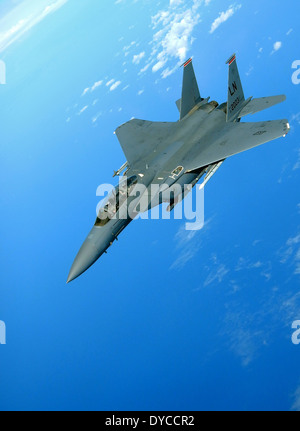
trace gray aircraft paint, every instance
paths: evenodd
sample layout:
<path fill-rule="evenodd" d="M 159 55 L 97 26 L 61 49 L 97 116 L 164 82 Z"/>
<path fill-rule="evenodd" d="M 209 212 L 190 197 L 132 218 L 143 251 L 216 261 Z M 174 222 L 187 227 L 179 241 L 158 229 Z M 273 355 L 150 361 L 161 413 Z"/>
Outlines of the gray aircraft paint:
<path fill-rule="evenodd" d="M 209 102 L 209 98 L 201 98 L 191 59 L 184 64 L 182 96 L 176 103 L 180 113 L 180 119 L 176 122 L 153 122 L 144 120 L 134 119 L 122 125 L 115 131 L 128 163 L 127 177 L 137 176 L 139 184 L 149 189 L 152 184 L 166 184 L 171 187 L 177 183 L 183 187 L 183 177 L 193 185 L 205 174 L 204 185 L 216 171 L 224 160 L 231 156 L 286 135 L 289 131 L 288 120 L 279 120 L 250 123 L 240 122 L 240 119 L 246 115 L 255 113 L 280 103 L 287 99 L 282 95 L 255 99 L 249 98 L 245 100 L 244 93 L 240 79 L 235 54 L 229 58 L 228 101 L 218 106 L 217 102 Z M 112 244 L 121 232 L 132 220 L 128 215 L 127 219 L 111 220 L 103 226 L 94 226 L 86 239 L 74 261 L 68 277 L 68 282 L 72 281 L 88 269 Z M 180 165 L 184 168 L 177 178 L 171 173 Z M 162 203 L 163 198 L 154 199 L 153 206 Z M 169 208 L 173 208 L 172 201 Z M 121 207 L 118 212 L 124 211 Z"/>

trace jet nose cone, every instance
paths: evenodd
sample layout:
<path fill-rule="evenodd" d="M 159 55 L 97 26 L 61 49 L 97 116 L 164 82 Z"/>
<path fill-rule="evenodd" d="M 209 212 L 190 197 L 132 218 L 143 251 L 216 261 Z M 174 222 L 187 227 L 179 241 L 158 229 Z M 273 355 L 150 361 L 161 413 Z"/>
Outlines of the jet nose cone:
<path fill-rule="evenodd" d="M 67 282 L 68 283 L 72 281 L 78 277 L 90 267 L 99 257 L 100 253 L 96 247 L 93 242 L 88 239 L 86 239 L 79 251 L 73 263 L 68 277 Z"/>

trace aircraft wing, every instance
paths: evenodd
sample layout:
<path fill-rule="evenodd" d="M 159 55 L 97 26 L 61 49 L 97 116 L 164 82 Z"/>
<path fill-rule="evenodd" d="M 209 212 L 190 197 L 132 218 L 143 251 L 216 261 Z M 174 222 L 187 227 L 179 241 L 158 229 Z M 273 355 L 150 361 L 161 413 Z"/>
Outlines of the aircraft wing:
<path fill-rule="evenodd" d="M 227 123 L 218 133 L 213 133 L 205 139 L 205 143 L 203 143 L 202 151 L 194 154 L 190 153 L 189 158 L 189 162 L 185 164 L 186 168 L 191 171 L 210 164 L 215 163 L 226 158 L 239 153 L 286 135 L 290 128 L 288 120 L 277 120 L 251 123 Z"/>
<path fill-rule="evenodd" d="M 115 132 L 128 162 L 131 167 L 142 159 L 143 164 L 146 165 L 150 160 L 154 153 L 162 152 L 167 145 L 168 145 L 167 138 L 170 133 L 172 128 L 177 123 L 167 122 L 156 122 L 134 119 L 117 128 Z"/>

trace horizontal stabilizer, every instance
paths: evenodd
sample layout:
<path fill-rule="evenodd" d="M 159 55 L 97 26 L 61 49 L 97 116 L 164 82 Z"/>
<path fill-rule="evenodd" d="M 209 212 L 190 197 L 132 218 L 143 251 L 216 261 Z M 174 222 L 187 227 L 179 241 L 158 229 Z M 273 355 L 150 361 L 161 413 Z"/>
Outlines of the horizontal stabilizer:
<path fill-rule="evenodd" d="M 241 110 L 237 118 L 241 118 L 247 115 L 256 113 L 269 108 L 285 101 L 287 96 L 283 95 L 279 95 L 279 96 L 266 97 L 253 99 Z"/>

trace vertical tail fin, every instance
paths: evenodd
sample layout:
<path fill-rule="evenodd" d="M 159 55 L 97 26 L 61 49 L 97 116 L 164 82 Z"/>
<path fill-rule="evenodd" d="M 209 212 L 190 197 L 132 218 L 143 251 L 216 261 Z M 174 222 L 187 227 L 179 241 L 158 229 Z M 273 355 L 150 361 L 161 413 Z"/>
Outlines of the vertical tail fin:
<path fill-rule="evenodd" d="M 225 64 L 229 64 L 228 92 L 227 113 L 227 122 L 231 122 L 237 119 L 240 111 L 243 107 L 245 100 L 244 94 L 240 78 L 236 60 L 236 56 L 234 53 Z"/>
<path fill-rule="evenodd" d="M 192 59 L 191 58 L 183 64 L 184 68 L 182 94 L 180 106 L 180 120 L 186 116 L 201 100 L 201 98 L 199 90 L 192 63 Z"/>

